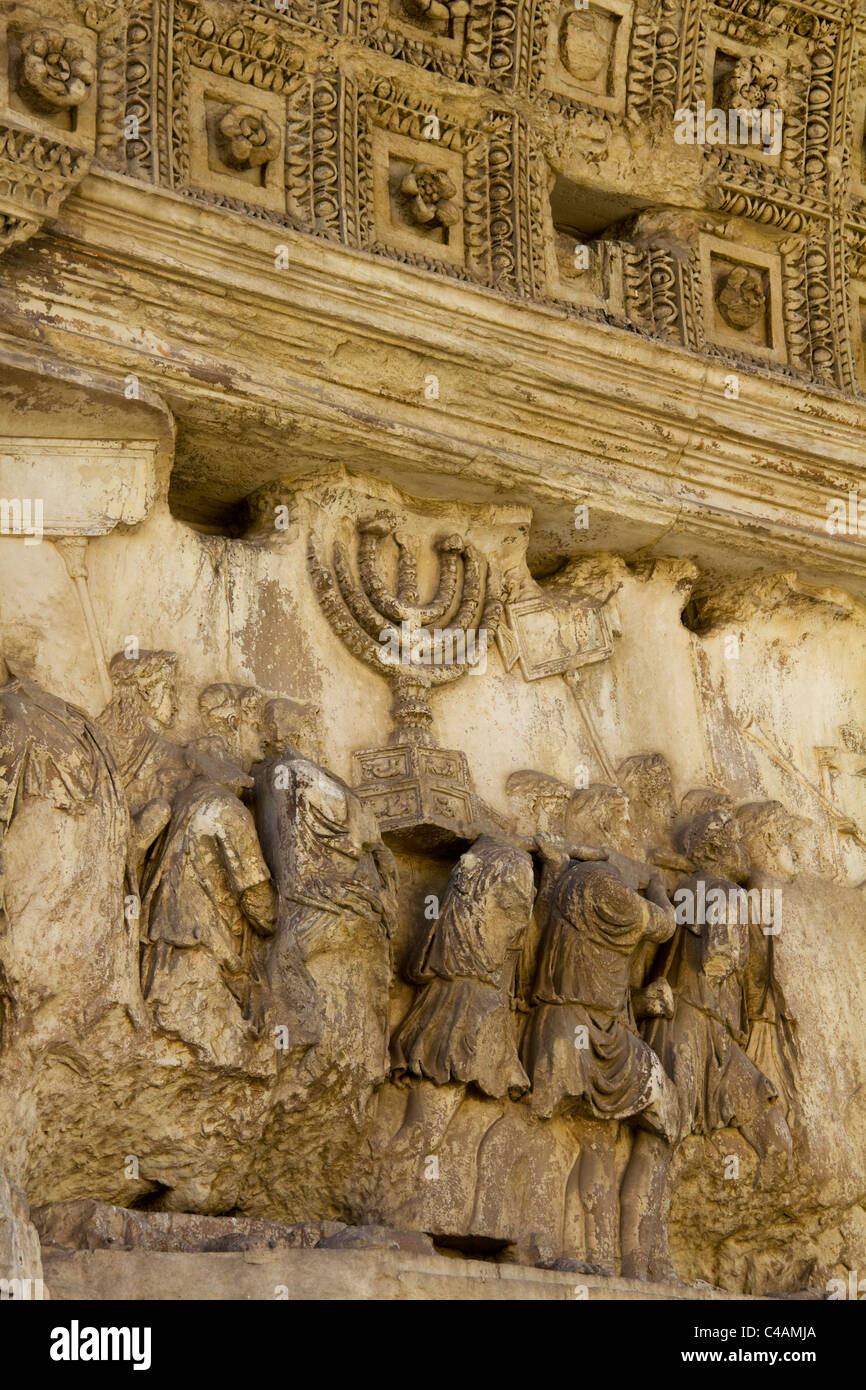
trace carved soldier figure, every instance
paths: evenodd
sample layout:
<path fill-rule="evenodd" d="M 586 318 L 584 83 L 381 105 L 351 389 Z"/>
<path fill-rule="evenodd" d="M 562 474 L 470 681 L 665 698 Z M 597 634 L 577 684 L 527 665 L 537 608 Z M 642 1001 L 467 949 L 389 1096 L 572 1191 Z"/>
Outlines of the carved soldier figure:
<path fill-rule="evenodd" d="M 26 1022 L 30 1042 L 51 1035 L 67 1041 L 82 1034 L 104 1014 L 120 1005 L 138 1023 L 143 1013 L 137 981 L 135 936 L 124 916 L 123 889 L 128 820 L 116 767 L 102 730 L 83 711 L 44 690 L 27 677 L 14 675 L 0 656 L 0 918 L 0 979 L 3 983 L 3 1041 L 9 1043 L 15 1020 Z"/>
<path fill-rule="evenodd" d="M 109 673 L 116 692 L 99 719 L 107 734 L 116 759 L 131 816 L 130 870 L 137 883 L 140 878 L 146 852 L 169 821 L 173 796 L 189 781 L 190 773 L 183 750 L 167 733 L 174 721 L 177 707 L 176 682 L 177 655 L 173 652 L 144 650 L 133 658 L 119 651 L 110 662 Z"/>
<path fill-rule="evenodd" d="M 781 1107 L 790 1123 L 797 1110 L 798 1070 L 793 1020 L 776 973 L 775 952 L 783 920 L 779 913 L 785 885 L 792 883 L 797 874 L 797 855 L 794 845 L 794 821 L 784 806 L 775 800 L 741 806 L 736 813 L 750 865 L 749 888 L 761 892 L 763 900 L 773 894 L 772 921 L 768 930 L 764 912 L 750 914 L 750 948 L 745 980 L 746 1005 L 749 1023 L 747 1054 L 776 1087 Z"/>
<path fill-rule="evenodd" d="M 744 917 L 738 887 L 746 881 L 750 868 L 733 813 L 722 807 L 696 815 L 681 838 L 685 855 L 697 871 L 679 884 L 673 898 L 682 910 L 682 925 L 664 958 L 656 962 L 656 976 L 666 978 L 672 990 L 674 1007 L 669 1016 L 655 1016 L 644 1034 L 678 1089 L 682 1107 L 682 1138 L 691 1133 L 707 1135 L 727 1126 L 737 1127 L 761 1158 L 773 1151 L 790 1154 L 792 1140 L 774 1086 L 745 1053 L 749 1024 L 743 983 L 749 956 L 749 923 Z M 676 1280 L 667 1245 L 667 1222 L 671 1196 L 667 1176 L 673 1152 L 670 1136 L 638 1132 L 622 1188 L 622 1272 L 633 1277 Z"/>
<path fill-rule="evenodd" d="M 382 1078 L 387 1068 L 387 1004 L 391 970 L 390 938 L 394 928 L 396 907 L 396 870 L 393 856 L 382 841 L 374 813 L 340 779 L 304 755 L 297 742 L 307 737 L 298 705 L 280 698 L 267 703 L 264 714 L 266 749 L 270 755 L 254 768 L 256 820 L 265 858 L 272 872 L 278 893 L 278 932 L 267 966 L 272 997 L 283 1005 L 291 1042 L 308 1043 L 318 1040 L 347 1059 L 349 1070 L 356 1065 L 365 1081 Z"/>
<path fill-rule="evenodd" d="M 633 958 L 645 941 L 664 942 L 673 934 L 676 920 L 659 875 L 652 877 L 643 896 L 629 887 L 612 864 L 563 861 L 561 850 L 542 842 L 547 874 L 554 877 L 531 998 L 533 1006 L 520 1053 L 532 1083 L 531 1105 L 535 1114 L 547 1118 L 559 1113 L 579 1117 L 578 1134 L 582 1145 L 576 1175 L 585 1221 L 587 1258 L 612 1271 L 615 1251 L 616 1195 L 613 1163 L 617 1121 L 634 1118 L 672 1140 L 680 1130 L 677 1096 L 656 1055 L 638 1035 L 629 991 Z"/>
<path fill-rule="evenodd" d="M 184 1041 L 207 1059 L 229 1065 L 244 1060 L 244 1041 L 262 1036 L 267 1000 L 252 938 L 270 938 L 276 930 L 274 889 L 258 843 L 253 815 L 239 800 L 240 792 L 252 780 L 205 741 L 187 748 L 187 756 L 194 779 L 175 799 L 169 823 L 145 870 L 142 907 L 142 987 L 160 1026 Z"/>
<path fill-rule="evenodd" d="M 408 977 L 422 989 L 392 1040 L 392 1064 L 395 1075 L 418 1078 L 411 1088 L 403 1126 L 404 1137 L 423 1136 L 431 1143 L 427 1113 L 437 1108 L 437 1097 L 430 1093 L 451 1083 L 446 1109 L 452 1114 L 468 1085 L 493 1098 L 518 1097 L 530 1084 L 518 1055 L 514 1008 L 515 975 L 534 900 L 534 879 L 531 856 L 501 838 L 486 833 L 462 855 L 450 876 L 439 913 L 417 940 L 407 968 Z"/>

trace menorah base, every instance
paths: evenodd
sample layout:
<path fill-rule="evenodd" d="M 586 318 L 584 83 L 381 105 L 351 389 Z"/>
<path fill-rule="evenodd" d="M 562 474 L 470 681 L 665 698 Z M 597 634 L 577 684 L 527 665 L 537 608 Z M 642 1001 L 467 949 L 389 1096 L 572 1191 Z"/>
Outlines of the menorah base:
<path fill-rule="evenodd" d="M 359 751 L 354 754 L 357 782 L 354 790 L 375 812 L 384 839 L 392 844 L 426 853 L 435 853 L 452 847 L 459 842 L 470 843 L 480 832 L 477 823 L 477 803 L 465 754 L 459 751 L 404 743 L 393 747 Z"/>

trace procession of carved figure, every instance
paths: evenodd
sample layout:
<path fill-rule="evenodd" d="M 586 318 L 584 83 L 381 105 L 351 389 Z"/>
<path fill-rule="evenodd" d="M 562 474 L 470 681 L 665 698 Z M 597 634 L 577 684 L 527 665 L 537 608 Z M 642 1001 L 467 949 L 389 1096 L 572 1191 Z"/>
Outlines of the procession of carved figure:
<path fill-rule="evenodd" d="M 456 860 L 437 915 L 415 935 L 404 972 L 418 993 L 390 1041 L 392 1077 L 407 1093 L 395 1150 L 434 1151 L 467 1093 L 524 1107 L 537 1123 L 563 1118 L 571 1129 L 576 1157 L 567 1188 L 563 1254 L 608 1272 L 616 1266 L 618 1212 L 622 1271 L 645 1279 L 674 1277 L 665 1241 L 672 1157 L 683 1137 L 737 1127 L 761 1157 L 792 1148 L 786 1116 L 796 1107 L 796 1057 L 790 1016 L 773 969 L 773 935 L 740 911 L 731 890 L 777 884 L 794 874 L 790 818 L 778 803 L 750 803 L 735 818 L 719 788 L 688 793 L 677 811 L 664 758 L 641 754 L 621 765 L 623 786 L 598 786 L 554 795 L 552 780 L 529 772 L 511 779 L 521 796 L 556 804 L 558 836 L 542 829 L 529 843 L 484 833 Z M 15 817 L 49 817 L 67 837 L 91 836 L 89 893 L 114 874 L 116 952 L 129 937 L 120 903 L 131 872 L 140 894 L 141 993 L 156 1026 L 212 1064 L 254 1068 L 250 1049 L 272 1046 L 267 1027 L 285 1027 L 287 1051 L 353 1030 L 371 1085 L 387 1074 L 390 939 L 397 923 L 396 865 L 367 804 L 298 746 L 308 737 L 307 711 L 295 702 L 226 683 L 210 686 L 199 697 L 204 734 L 182 745 L 172 739 L 177 657 L 167 652 L 145 652 L 110 663 L 116 692 L 99 723 L 6 670 L 2 688 L 4 866 L 9 865 L 3 957 L 4 1042 L 22 1011 L 39 1014 L 38 971 L 16 896 Z M 662 869 L 646 857 L 690 873 L 675 884 L 691 900 L 721 890 L 723 910 L 677 921 Z M 622 1124 L 635 1132 L 619 1195 L 614 1156 Z"/>
<path fill-rule="evenodd" d="M 686 1138 L 738 1129 L 762 1162 L 789 1158 L 799 1113 L 796 1029 L 778 976 L 772 922 L 761 909 L 796 873 L 792 819 L 778 802 L 736 803 L 720 786 L 691 789 L 677 804 L 670 765 L 660 753 L 639 753 L 603 770 L 611 780 L 571 786 L 532 768 L 511 773 L 504 788 L 511 813 L 495 812 L 474 793 L 466 754 L 435 745 L 430 696 L 470 667 L 426 668 L 413 647 L 389 664 L 379 660 L 376 633 L 401 619 L 417 638 L 439 619 L 453 632 L 495 631 L 504 607 L 497 574 L 469 541 L 450 533 L 436 544 L 439 586 L 428 605 L 419 600 L 415 552 L 390 515 L 358 523 L 358 581 L 343 547 L 334 547 L 334 579 L 320 546 L 310 540 L 312 586 L 336 634 L 396 687 L 391 743 L 355 754 L 360 780 L 354 787 L 323 765 L 315 709 L 252 685 L 216 681 L 198 692 L 194 728 L 177 734 L 179 657 L 167 650 L 124 650 L 108 666 L 113 695 L 97 720 L 0 666 L 0 724 L 3 932 L 0 936 L 1 1045 L 52 1037 L 75 1016 L 78 1036 L 92 1023 L 88 1001 L 109 996 L 132 1022 L 207 1068 L 327 1091 L 330 1106 L 349 1106 L 362 1129 L 373 1093 L 393 1100 L 393 1123 L 379 1160 L 412 1166 L 449 1143 L 465 1146 L 462 1199 L 473 1238 L 525 1241 L 528 1210 L 542 1198 L 552 1210 L 543 1253 L 573 1266 L 648 1279 L 675 1279 L 666 1236 L 677 1155 Z M 407 854 L 423 879 L 424 863 L 451 866 L 441 897 L 419 923 L 406 922 L 400 875 Z M 39 954 L 47 934 L 68 964 L 69 1002 L 40 996 Z M 38 925 L 23 891 L 33 869 L 22 857 L 36 827 L 52 890 L 38 902 Z M 503 651 L 518 659 L 523 638 L 520 603 L 506 598 Z M 403 1014 L 393 1017 L 394 939 L 402 931 Z M 391 592 L 380 564 L 385 540 L 396 548 L 397 592 Z M 571 680 L 576 650 L 566 646 L 558 670 Z"/>

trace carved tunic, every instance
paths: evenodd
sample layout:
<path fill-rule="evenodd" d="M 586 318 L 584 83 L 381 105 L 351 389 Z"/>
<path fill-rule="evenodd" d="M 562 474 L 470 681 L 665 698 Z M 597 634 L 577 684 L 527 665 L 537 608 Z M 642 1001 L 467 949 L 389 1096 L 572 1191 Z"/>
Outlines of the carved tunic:
<path fill-rule="evenodd" d="M 627 888 L 617 873 L 594 864 L 573 864 L 562 873 L 553 893 L 548 926 L 541 947 L 532 998 L 535 1005 L 524 1035 L 521 1057 L 532 1079 L 534 1111 L 547 1118 L 563 1105 L 575 1103 L 597 1119 L 625 1118 L 645 1110 L 665 1085 L 656 1056 L 637 1034 L 629 997 L 629 976 L 633 956 L 642 943 L 667 941 L 674 929 L 674 916 Z"/>
<path fill-rule="evenodd" d="M 264 851 L 271 865 L 284 913 L 290 919 L 307 958 L 321 951 L 356 946 L 358 929 L 363 924 L 376 935 L 391 936 L 393 907 L 371 850 L 380 841 L 375 817 L 340 779 L 288 750 L 283 757 L 269 760 L 255 769 L 257 823 Z"/>
<path fill-rule="evenodd" d="M 0 910 L 4 910 L 4 928 L 0 935 L 0 975 L 20 1017 L 45 1008 L 41 1026 L 67 1039 L 113 1008 L 126 1007 L 133 1016 L 142 1009 L 134 972 L 138 944 L 123 917 L 123 887 L 128 818 L 114 761 L 98 726 L 80 710 L 28 680 L 16 678 L 0 687 Z M 66 985 L 64 997 L 58 998 L 58 978 Z"/>
<path fill-rule="evenodd" d="M 421 941 L 411 977 L 424 986 L 392 1041 L 392 1062 L 397 1075 L 406 1072 L 442 1084 L 454 1082 L 476 1085 L 485 1094 L 496 1097 L 524 1092 L 530 1083 L 518 1056 L 512 1006 L 515 970 L 531 912 L 533 889 L 532 865 L 527 855 L 485 836 L 459 862 L 451 876 L 440 916 Z"/>
<path fill-rule="evenodd" d="M 159 794 L 172 797 L 188 779 L 188 768 L 181 748 L 149 720 L 140 702 L 121 690 L 100 717 L 100 725 L 108 734 L 130 810 L 134 814 L 149 800 Z"/>
<path fill-rule="evenodd" d="M 116 766 L 95 724 L 81 710 L 46 692 L 29 680 L 18 677 L 0 688 L 0 824 L 8 827 L 20 797 L 38 797 L 49 800 L 57 809 L 75 812 L 102 800 L 113 808 L 121 803 Z"/>
<path fill-rule="evenodd" d="M 148 943 L 159 943 L 159 948 L 146 965 L 145 992 L 148 996 L 155 989 L 155 977 L 167 970 L 171 974 L 174 950 L 204 947 L 218 964 L 225 984 L 238 1001 L 245 1006 L 250 962 L 244 959 L 246 934 L 249 930 L 239 899 L 245 890 L 270 878 L 260 850 L 252 814 L 230 791 L 205 778 L 198 778 L 177 797 L 170 823 L 152 864 L 146 872 L 142 908 L 144 940 Z"/>
<path fill-rule="evenodd" d="M 379 1077 L 387 1065 L 387 1004 L 391 967 L 390 941 L 395 911 L 392 857 L 381 841 L 375 817 L 343 781 L 290 748 L 282 756 L 269 759 L 254 768 L 256 820 L 263 850 L 279 892 L 279 923 L 276 941 L 267 965 L 272 996 L 284 1005 L 284 1017 L 297 1041 L 313 1042 L 324 1036 L 324 1050 L 341 1048 L 350 1035 L 369 1073 Z"/>

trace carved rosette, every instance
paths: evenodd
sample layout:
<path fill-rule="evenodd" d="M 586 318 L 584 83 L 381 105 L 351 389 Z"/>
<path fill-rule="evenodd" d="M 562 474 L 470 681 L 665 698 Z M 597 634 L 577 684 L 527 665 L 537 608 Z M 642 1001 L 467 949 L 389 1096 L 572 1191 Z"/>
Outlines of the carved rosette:
<path fill-rule="evenodd" d="M 21 42 L 19 87 L 25 98 L 36 110 L 54 112 L 79 106 L 87 97 L 96 77 L 96 70 L 77 40 L 52 29 L 42 29 L 26 34 Z"/>

